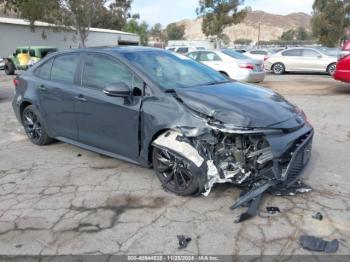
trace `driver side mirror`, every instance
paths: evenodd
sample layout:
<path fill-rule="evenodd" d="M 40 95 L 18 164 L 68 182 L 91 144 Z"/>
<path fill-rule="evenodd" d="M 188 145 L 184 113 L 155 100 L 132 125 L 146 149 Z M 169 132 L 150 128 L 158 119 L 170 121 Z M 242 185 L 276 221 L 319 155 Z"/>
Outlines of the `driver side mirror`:
<path fill-rule="evenodd" d="M 123 82 L 117 82 L 119 83 L 114 83 L 107 86 L 103 91 L 106 95 L 114 97 L 128 97 L 131 95 L 131 91 L 128 85 Z"/>

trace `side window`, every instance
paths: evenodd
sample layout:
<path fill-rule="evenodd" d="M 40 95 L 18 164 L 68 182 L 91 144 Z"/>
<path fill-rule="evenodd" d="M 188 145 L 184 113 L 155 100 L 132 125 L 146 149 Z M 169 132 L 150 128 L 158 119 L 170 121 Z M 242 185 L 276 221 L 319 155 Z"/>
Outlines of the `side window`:
<path fill-rule="evenodd" d="M 319 53 L 313 50 L 309 49 L 303 49 L 303 57 L 307 57 L 316 58 L 320 55 Z"/>
<path fill-rule="evenodd" d="M 184 54 L 189 52 L 189 48 L 178 48 L 176 52 L 179 53 Z"/>
<path fill-rule="evenodd" d="M 68 55 L 63 55 L 57 56 L 54 60 L 51 72 L 51 80 L 54 81 L 68 84 L 72 84 L 74 83 L 75 73 L 79 60 L 79 55 L 77 54 L 66 54 Z"/>
<path fill-rule="evenodd" d="M 108 56 L 95 54 L 89 54 L 86 59 L 83 72 L 82 80 L 82 84 L 85 86 L 100 89 L 104 89 L 108 85 L 113 83 L 122 82 L 126 84 L 131 88 L 133 78 L 133 74 L 123 65 Z"/>
<path fill-rule="evenodd" d="M 53 59 L 50 59 L 50 60 L 46 62 L 38 68 L 35 71 L 35 75 L 41 79 L 50 80 L 50 77 L 52 65 Z"/>
<path fill-rule="evenodd" d="M 194 60 L 198 59 L 197 58 L 198 53 L 196 52 L 192 52 L 194 53 L 191 53 L 187 56 L 190 58 Z"/>
<path fill-rule="evenodd" d="M 209 62 L 214 61 L 221 61 L 220 57 L 216 54 L 211 52 L 201 52 L 200 56 L 199 57 L 199 61 Z"/>
<path fill-rule="evenodd" d="M 293 57 L 297 56 L 301 56 L 301 49 L 291 49 L 293 50 L 288 50 L 283 52 L 282 55 L 283 56 L 289 56 Z"/>
<path fill-rule="evenodd" d="M 29 54 L 31 57 L 35 57 L 35 50 L 31 49 L 29 50 Z"/>

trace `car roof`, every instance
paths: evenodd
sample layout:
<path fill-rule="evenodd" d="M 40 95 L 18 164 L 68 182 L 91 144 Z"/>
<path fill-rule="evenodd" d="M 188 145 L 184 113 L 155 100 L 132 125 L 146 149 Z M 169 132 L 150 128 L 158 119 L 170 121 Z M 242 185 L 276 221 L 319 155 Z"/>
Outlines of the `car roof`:
<path fill-rule="evenodd" d="M 112 53 L 110 54 L 120 53 L 141 52 L 150 51 L 169 52 L 169 51 L 163 49 L 157 48 L 138 46 L 125 46 L 117 47 L 119 46 L 114 47 L 106 46 L 102 46 L 98 47 L 80 48 L 67 49 L 59 52 L 56 52 L 55 55 L 68 53 L 83 52 L 95 51 L 99 52 Z"/>

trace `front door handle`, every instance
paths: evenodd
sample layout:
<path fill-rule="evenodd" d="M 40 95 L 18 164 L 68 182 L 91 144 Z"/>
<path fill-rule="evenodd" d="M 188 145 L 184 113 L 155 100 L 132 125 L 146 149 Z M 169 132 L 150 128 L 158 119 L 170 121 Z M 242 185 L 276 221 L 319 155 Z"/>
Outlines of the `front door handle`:
<path fill-rule="evenodd" d="M 85 102 L 88 100 L 82 95 L 77 95 L 79 96 L 75 96 L 74 99 L 78 100 L 80 102 Z"/>
<path fill-rule="evenodd" d="M 47 89 L 45 85 L 44 84 L 40 84 L 42 85 L 39 85 L 39 90 L 42 91 L 46 91 Z"/>

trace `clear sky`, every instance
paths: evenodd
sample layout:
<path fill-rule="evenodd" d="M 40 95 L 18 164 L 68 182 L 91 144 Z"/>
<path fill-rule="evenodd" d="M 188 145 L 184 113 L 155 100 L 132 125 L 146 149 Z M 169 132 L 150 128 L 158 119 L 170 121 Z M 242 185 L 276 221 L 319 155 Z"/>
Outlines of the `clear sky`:
<path fill-rule="evenodd" d="M 187 18 L 192 19 L 196 17 L 196 9 L 198 6 L 198 0 L 134 0 L 132 7 L 132 12 L 140 14 L 142 20 L 144 20 L 151 24 L 159 22 L 164 26 L 169 23 L 178 21 Z M 312 5 L 315 0 L 245 0 L 245 5 L 252 7 L 253 10 L 260 10 L 276 14 L 281 14 L 283 15 L 295 12 L 304 12 L 310 14 L 312 11 Z"/>

